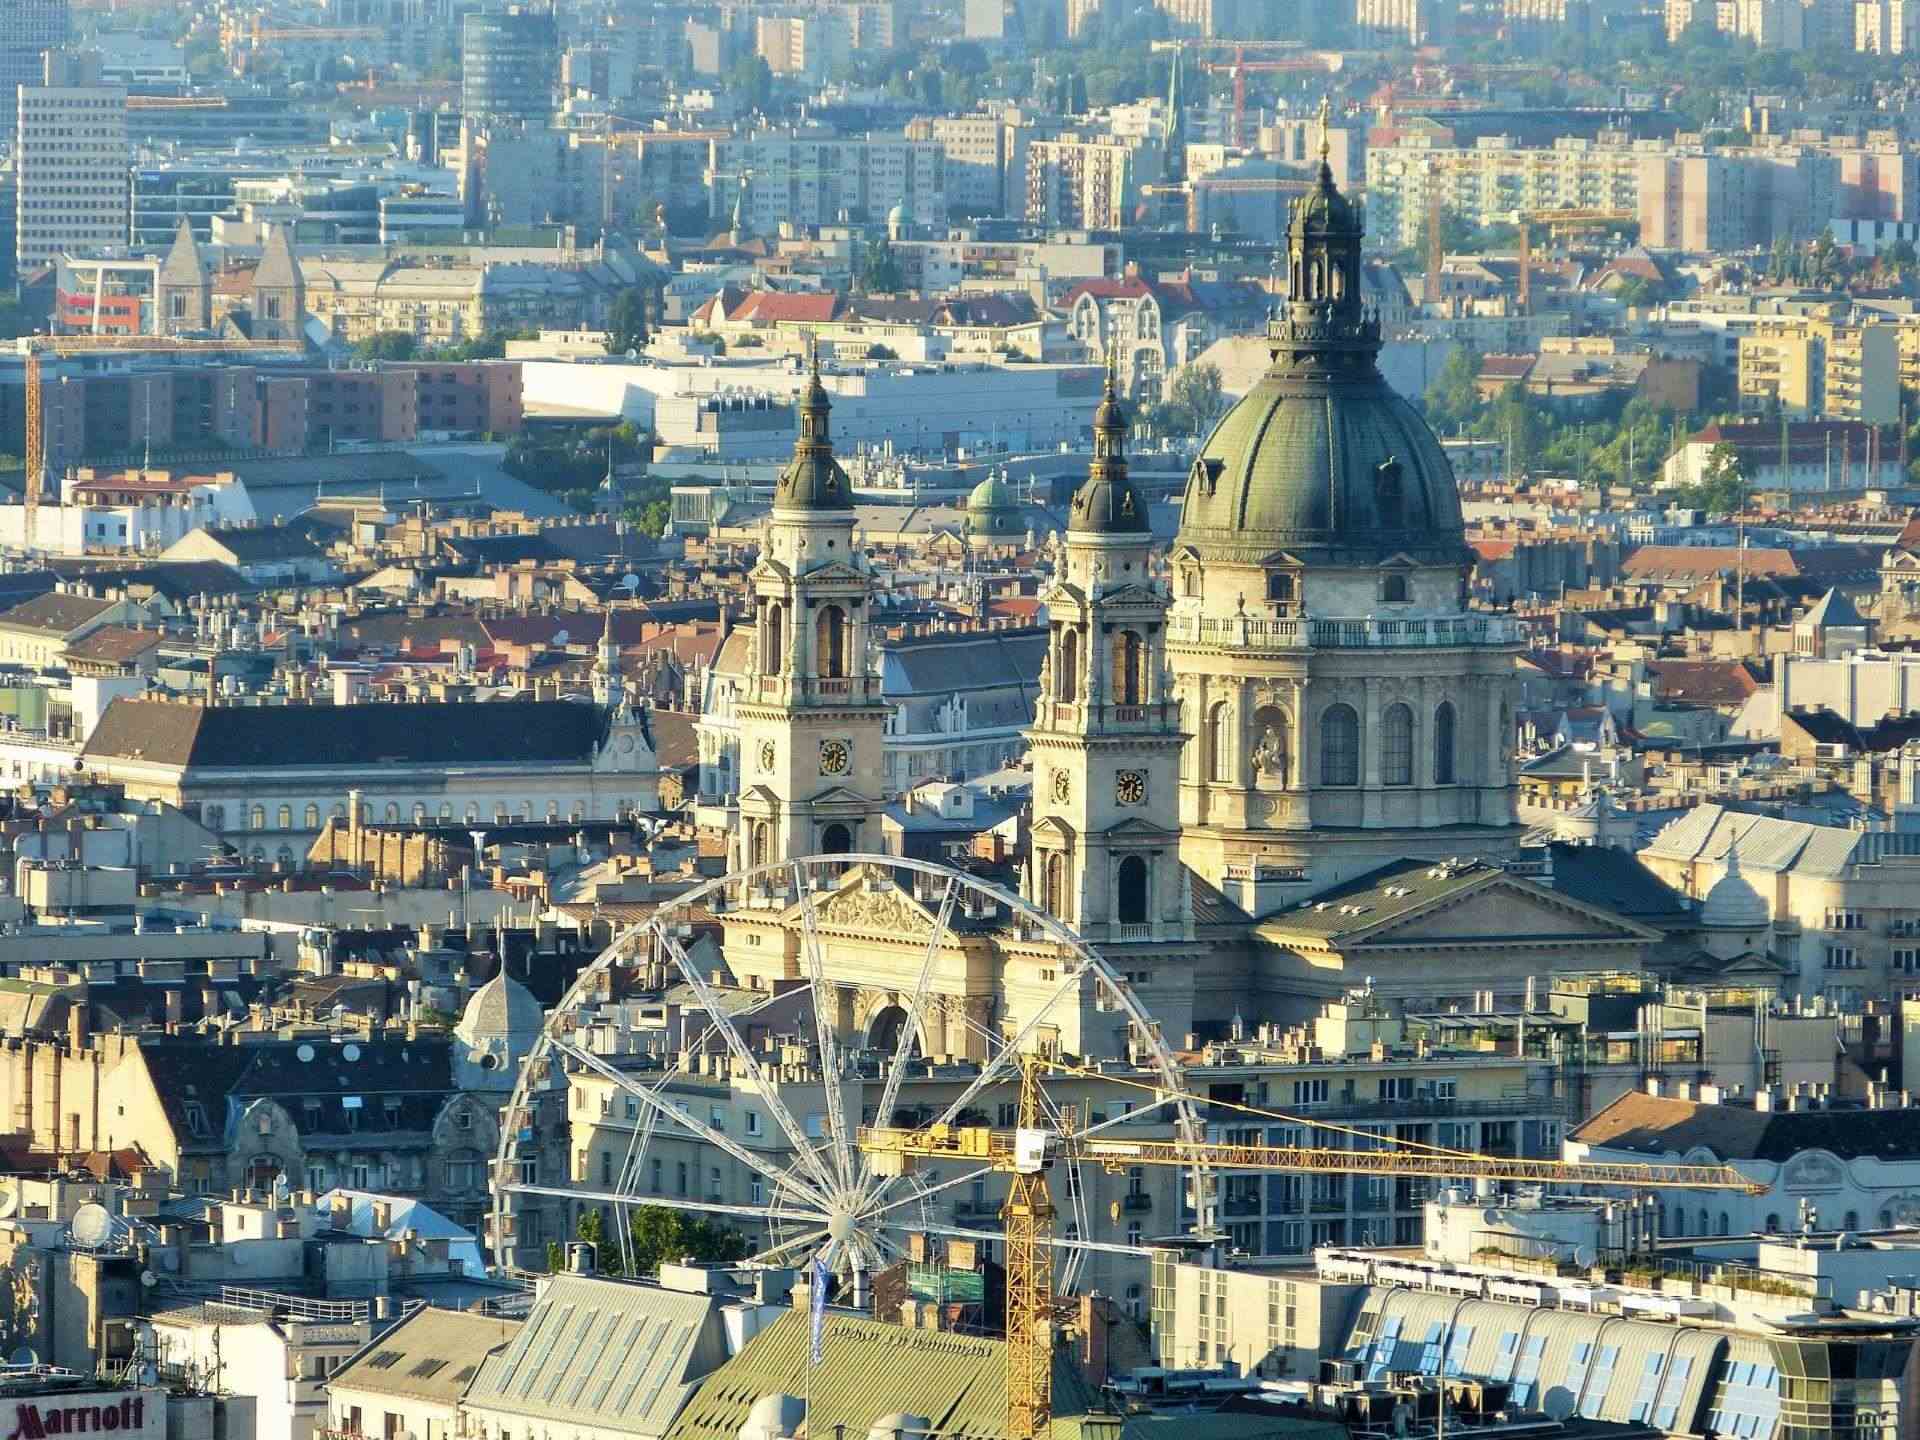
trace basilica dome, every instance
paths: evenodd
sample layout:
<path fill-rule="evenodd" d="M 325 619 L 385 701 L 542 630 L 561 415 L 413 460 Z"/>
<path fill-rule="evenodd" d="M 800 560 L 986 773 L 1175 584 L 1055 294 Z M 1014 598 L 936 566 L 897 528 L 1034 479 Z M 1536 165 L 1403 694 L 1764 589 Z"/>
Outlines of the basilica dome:
<path fill-rule="evenodd" d="M 1432 564 L 1463 563 L 1467 555 L 1455 476 L 1439 442 L 1417 410 L 1386 383 L 1376 363 L 1380 342 L 1379 319 L 1362 304 L 1361 209 L 1340 195 L 1324 159 L 1318 184 L 1295 205 L 1288 233 L 1289 302 L 1268 330 L 1273 364 L 1216 427 L 1192 467 L 1185 493 L 1178 541 L 1205 556 L 1247 560 L 1276 551 L 1338 564 L 1373 564 L 1399 553 Z"/>
<path fill-rule="evenodd" d="M 1017 537 L 1025 534 L 1026 524 L 1019 502 L 1002 474 L 994 472 L 977 484 L 970 493 L 966 507 L 969 533 L 986 537 Z"/>

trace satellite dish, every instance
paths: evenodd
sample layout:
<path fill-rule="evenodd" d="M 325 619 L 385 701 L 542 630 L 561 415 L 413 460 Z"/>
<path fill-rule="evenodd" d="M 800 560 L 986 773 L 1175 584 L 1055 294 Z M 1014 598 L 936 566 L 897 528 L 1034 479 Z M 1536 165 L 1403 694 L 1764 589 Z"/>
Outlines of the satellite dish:
<path fill-rule="evenodd" d="M 1595 1252 L 1592 1247 L 1583 1245 L 1574 1247 L 1573 1256 L 1574 1263 L 1578 1266 L 1585 1267 L 1590 1266 L 1594 1263 Z"/>
<path fill-rule="evenodd" d="M 144 1288 L 154 1288 L 158 1282 L 158 1278 L 153 1271 L 143 1269 L 140 1274 L 139 1281 Z"/>
<path fill-rule="evenodd" d="M 570 636 L 568 630 L 564 628 L 556 630 L 554 637 L 554 643 L 562 645 L 570 642 Z"/>
<path fill-rule="evenodd" d="M 0 1181 L 0 1218 L 7 1218 L 16 1214 L 20 1203 L 17 1187 L 11 1180 Z"/>
<path fill-rule="evenodd" d="M 296 1049 L 296 1057 L 303 1063 L 310 1063 L 315 1057 L 315 1049 L 311 1044 L 302 1042 Z"/>
<path fill-rule="evenodd" d="M 337 1003 L 330 1012 L 333 1023 L 337 1025 L 343 1021 L 346 1015 L 346 1007 L 342 1004 Z"/>
<path fill-rule="evenodd" d="M 641 579 L 636 573 L 629 571 L 623 577 L 621 583 L 622 588 L 636 591 Z"/>
<path fill-rule="evenodd" d="M 111 1236 L 113 1223 L 111 1214 L 106 1207 L 95 1202 L 88 1202 L 77 1209 L 69 1228 L 69 1236 L 74 1243 L 90 1247 L 97 1247 L 105 1244 Z"/>
<path fill-rule="evenodd" d="M 629 347 L 625 353 L 625 358 L 630 361 L 637 360 L 639 352 L 636 348 Z"/>
<path fill-rule="evenodd" d="M 361 1049 L 357 1044 L 349 1043 L 342 1048 L 342 1057 L 349 1062 L 357 1061 L 361 1054 Z"/>

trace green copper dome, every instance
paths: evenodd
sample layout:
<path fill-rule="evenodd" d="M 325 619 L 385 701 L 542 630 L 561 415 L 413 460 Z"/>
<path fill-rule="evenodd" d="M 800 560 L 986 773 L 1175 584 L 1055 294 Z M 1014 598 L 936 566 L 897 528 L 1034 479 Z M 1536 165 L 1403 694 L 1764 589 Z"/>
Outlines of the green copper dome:
<path fill-rule="evenodd" d="M 1188 476 L 1178 542 L 1206 554 L 1252 561 L 1277 550 L 1327 563 L 1370 564 L 1400 552 L 1436 565 L 1465 559 L 1464 529 L 1456 483 L 1441 445 L 1417 410 L 1387 384 L 1376 365 L 1380 342 L 1379 319 L 1363 305 L 1360 277 L 1364 216 L 1337 189 L 1324 161 L 1316 185 L 1294 205 L 1287 237 L 1290 300 L 1269 328 L 1272 366 L 1210 434 Z"/>

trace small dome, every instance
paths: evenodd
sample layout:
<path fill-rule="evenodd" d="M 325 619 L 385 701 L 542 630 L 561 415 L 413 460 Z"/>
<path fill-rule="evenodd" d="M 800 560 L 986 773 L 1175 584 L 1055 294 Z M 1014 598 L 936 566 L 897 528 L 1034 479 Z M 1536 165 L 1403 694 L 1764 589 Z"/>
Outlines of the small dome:
<path fill-rule="evenodd" d="M 1765 928 L 1771 924 L 1771 911 L 1767 901 L 1741 872 L 1736 851 L 1729 850 L 1725 875 L 1713 885 L 1701 905 L 1700 920 L 1705 927 L 1743 930 Z"/>
<path fill-rule="evenodd" d="M 831 404 L 820 376 L 816 357 L 808 383 L 798 400 L 799 426 L 793 457 L 775 484 L 774 510 L 851 511 L 853 504 L 851 481 L 833 454 L 829 423 Z"/>
<path fill-rule="evenodd" d="M 869 1429 L 868 1440 L 931 1440 L 935 1433 L 931 1420 L 926 1417 L 902 1412 L 896 1412 L 878 1418 Z"/>
<path fill-rule="evenodd" d="M 501 1037 L 518 1039 L 537 1036 L 544 1026 L 544 1009 L 530 991 L 503 971 L 478 989 L 469 999 L 455 1031 L 456 1036 L 471 1045 Z"/>
<path fill-rule="evenodd" d="M 1115 378 L 1110 367 L 1102 398 L 1094 417 L 1094 456 L 1088 479 L 1076 491 L 1070 503 L 1068 535 L 1145 535 L 1150 531 L 1146 503 L 1129 479 L 1125 448 L 1128 421 L 1116 391 Z"/>
<path fill-rule="evenodd" d="M 992 536 L 1017 537 L 1025 533 L 1025 524 L 1020 504 L 1002 474 L 994 473 L 985 478 L 971 490 L 966 505 L 969 530 L 975 534 Z"/>

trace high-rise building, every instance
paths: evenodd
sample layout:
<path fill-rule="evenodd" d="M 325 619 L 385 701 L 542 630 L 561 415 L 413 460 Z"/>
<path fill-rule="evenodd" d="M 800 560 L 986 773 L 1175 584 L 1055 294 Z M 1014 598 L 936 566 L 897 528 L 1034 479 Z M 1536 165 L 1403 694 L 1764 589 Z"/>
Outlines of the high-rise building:
<path fill-rule="evenodd" d="M 16 94 L 20 86 L 41 84 L 43 53 L 66 45 L 70 32 L 69 0 L 8 0 L 0 6 L 0 136 L 12 136 L 17 120 Z"/>
<path fill-rule="evenodd" d="M 516 6 L 500 12 L 467 15 L 463 20 L 462 108 L 467 117 L 544 122 L 552 116 L 559 63 L 558 37 L 553 15 Z"/>
<path fill-rule="evenodd" d="M 16 117 L 16 262 L 21 272 L 65 253 L 128 244 L 130 155 L 125 87 L 90 84 L 35 85 L 19 87 Z M 62 78 L 50 59 L 49 78 Z"/>

